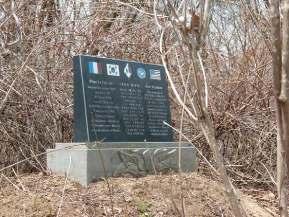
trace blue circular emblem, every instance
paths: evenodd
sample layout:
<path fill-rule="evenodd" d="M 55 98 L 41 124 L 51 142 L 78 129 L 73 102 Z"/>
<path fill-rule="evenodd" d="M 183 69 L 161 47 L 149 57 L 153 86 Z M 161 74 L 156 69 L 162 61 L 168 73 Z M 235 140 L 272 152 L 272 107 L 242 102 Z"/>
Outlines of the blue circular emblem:
<path fill-rule="evenodd" d="M 140 79 L 144 79 L 146 76 L 146 72 L 144 68 L 138 68 L 137 70 L 137 74 Z"/>

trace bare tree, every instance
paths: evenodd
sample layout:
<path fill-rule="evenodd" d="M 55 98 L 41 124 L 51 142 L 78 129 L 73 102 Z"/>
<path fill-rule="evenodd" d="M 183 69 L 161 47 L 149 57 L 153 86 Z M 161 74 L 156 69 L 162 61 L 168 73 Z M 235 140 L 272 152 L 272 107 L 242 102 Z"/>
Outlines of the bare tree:
<path fill-rule="evenodd" d="M 220 152 L 220 147 L 216 139 L 213 123 L 208 110 L 208 89 L 205 62 L 202 58 L 206 55 L 203 49 L 205 45 L 210 16 L 211 1 L 207 0 L 199 6 L 199 11 L 196 7 L 196 4 L 192 4 L 187 1 L 182 1 L 178 7 L 174 6 L 170 1 L 166 1 L 162 6 L 169 21 L 168 23 L 160 21 L 157 11 L 158 2 L 155 0 L 155 20 L 161 32 L 160 41 L 160 50 L 163 63 L 173 92 L 178 102 L 182 107 L 186 114 L 203 133 L 213 153 L 218 169 L 219 174 L 223 181 L 227 195 L 230 201 L 232 210 L 236 217 L 243 217 L 247 215 L 242 206 L 238 195 L 229 178 L 223 161 L 223 157 Z M 178 71 L 182 81 L 184 90 L 178 90 L 172 77 L 171 70 Z M 176 69 L 168 68 L 174 64 L 178 65 Z M 184 93 L 184 97 L 181 97 L 181 93 Z"/>
<path fill-rule="evenodd" d="M 288 162 L 289 140 L 289 112 L 288 89 L 289 63 L 289 0 L 284 0 L 282 7 L 283 19 L 281 18 L 280 13 L 280 1 L 271 1 L 270 5 L 271 9 L 272 41 L 273 39 L 273 51 L 272 55 L 273 61 L 273 76 L 274 90 L 276 102 L 276 115 L 278 131 L 277 152 L 277 190 L 279 199 L 279 203 L 280 215 L 283 217 L 288 217 L 287 206 L 287 194 L 286 183 L 288 176 Z"/>

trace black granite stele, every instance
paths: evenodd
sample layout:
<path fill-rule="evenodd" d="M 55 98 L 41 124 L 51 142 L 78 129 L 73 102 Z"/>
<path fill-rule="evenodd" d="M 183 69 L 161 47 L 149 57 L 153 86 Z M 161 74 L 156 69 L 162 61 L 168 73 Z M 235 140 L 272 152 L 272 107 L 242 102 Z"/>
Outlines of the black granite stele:
<path fill-rule="evenodd" d="M 165 121 L 170 124 L 171 119 L 169 105 L 167 85 L 163 66 L 159 65 L 145 64 L 131 61 L 119 60 L 92 56 L 80 55 L 74 57 L 73 61 L 74 65 L 74 142 L 90 142 L 100 140 L 110 142 L 129 142 L 133 141 L 138 142 L 142 141 L 155 142 L 160 141 L 165 142 L 172 141 L 172 130 L 162 123 Z"/>

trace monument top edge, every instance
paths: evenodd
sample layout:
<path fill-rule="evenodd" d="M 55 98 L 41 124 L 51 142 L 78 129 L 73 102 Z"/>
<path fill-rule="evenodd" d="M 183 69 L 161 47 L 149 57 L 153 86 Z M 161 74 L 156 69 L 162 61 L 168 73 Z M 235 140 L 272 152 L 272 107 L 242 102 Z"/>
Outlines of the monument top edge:
<path fill-rule="evenodd" d="M 164 67 L 163 66 L 162 64 L 149 63 L 146 63 L 138 61 L 131 60 L 125 59 L 121 59 L 109 57 L 96 55 L 80 54 L 73 56 L 76 57 L 90 57 L 97 58 L 106 59 L 120 61 L 128 62 L 133 63 L 147 64 L 150 65 L 160 66 Z"/>
<path fill-rule="evenodd" d="M 57 145 L 85 145 L 102 144 L 117 144 L 126 145 L 126 144 L 130 145 L 135 144 L 139 145 L 142 144 L 146 145 L 151 144 L 176 144 L 174 145 L 183 144 L 191 144 L 190 142 L 186 142 L 182 141 L 183 142 L 77 142 L 61 143 L 54 143 Z"/>

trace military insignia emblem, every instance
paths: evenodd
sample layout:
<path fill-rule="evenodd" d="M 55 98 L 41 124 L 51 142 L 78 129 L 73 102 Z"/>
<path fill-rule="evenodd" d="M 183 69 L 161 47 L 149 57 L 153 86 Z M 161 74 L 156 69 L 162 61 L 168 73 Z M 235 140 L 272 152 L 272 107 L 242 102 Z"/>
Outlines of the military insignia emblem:
<path fill-rule="evenodd" d="M 137 74 L 140 79 L 144 79 L 146 76 L 146 72 L 144 68 L 138 68 L 137 70 Z"/>
<path fill-rule="evenodd" d="M 132 71 L 130 66 L 129 63 L 127 63 L 124 69 L 124 73 L 129 79 L 132 75 Z"/>

